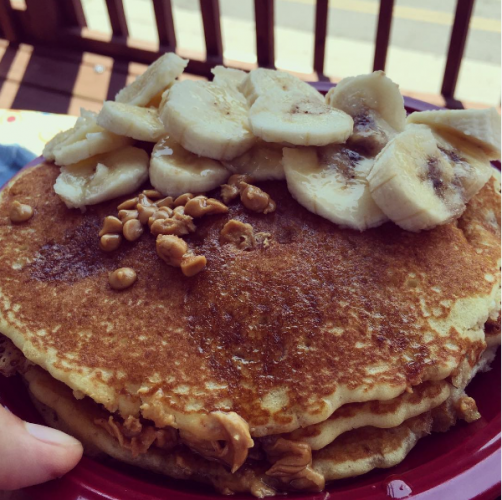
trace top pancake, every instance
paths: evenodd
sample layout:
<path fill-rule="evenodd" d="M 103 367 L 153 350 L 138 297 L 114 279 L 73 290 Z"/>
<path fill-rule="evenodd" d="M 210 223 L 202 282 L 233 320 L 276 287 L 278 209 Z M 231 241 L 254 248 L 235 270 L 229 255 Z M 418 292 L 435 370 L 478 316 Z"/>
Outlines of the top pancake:
<path fill-rule="evenodd" d="M 341 228 L 303 209 L 291 198 L 284 182 L 261 184 L 277 203 L 277 212 L 267 215 L 248 213 L 239 202 L 231 206 L 229 214 L 196 219 L 197 231 L 186 239 L 192 249 L 208 258 L 206 270 L 188 279 L 177 269 L 168 266 L 156 256 L 154 237 L 146 232 L 136 243 L 125 242 L 112 254 L 100 251 L 98 233 L 105 215 L 115 215 L 119 199 L 88 208 L 85 213 L 67 209 L 51 189 L 60 170 L 52 165 L 42 165 L 24 172 L 4 190 L 0 199 L 0 331 L 12 339 L 25 356 L 74 389 L 83 392 L 112 411 L 137 415 L 139 410 L 159 427 L 170 424 L 197 432 L 205 415 L 214 410 L 235 411 L 250 423 L 252 436 L 286 432 L 324 420 L 344 403 L 393 399 L 411 385 L 447 378 L 466 355 L 473 367 L 485 346 L 483 324 L 497 308 L 499 228 L 486 214 L 499 212 L 499 197 L 491 183 L 478 196 L 465 220 L 417 234 L 404 231 L 391 224 L 361 233 Z M 253 225 L 255 232 L 270 233 L 269 244 L 248 252 L 229 245 L 220 245 L 219 232 L 227 220 L 234 218 Z M 139 278 L 132 288 L 117 292 L 108 287 L 108 271 L 125 266 L 135 268 Z M 13 199 L 34 206 L 36 215 L 26 223 L 13 226 L 7 216 Z"/>

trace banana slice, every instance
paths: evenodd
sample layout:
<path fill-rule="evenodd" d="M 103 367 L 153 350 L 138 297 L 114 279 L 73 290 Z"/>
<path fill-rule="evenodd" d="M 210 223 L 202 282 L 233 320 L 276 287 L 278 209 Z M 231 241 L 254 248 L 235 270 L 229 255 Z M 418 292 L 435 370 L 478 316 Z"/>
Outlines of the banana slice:
<path fill-rule="evenodd" d="M 353 121 L 351 117 L 342 111 L 335 109 L 316 99 L 299 92 L 285 92 L 274 90 L 258 98 L 250 109 L 249 116 L 253 133 L 267 142 L 285 143 L 302 146 L 321 146 L 333 143 L 344 143 L 351 134 L 353 126 Z"/>
<path fill-rule="evenodd" d="M 150 181 L 154 187 L 164 195 L 176 197 L 182 194 L 190 192 L 195 193 L 201 193 L 209 191 L 223 184 L 230 177 L 230 172 L 219 162 L 208 158 L 200 157 L 186 150 L 167 135 L 156 144 L 152 152 L 150 167 Z"/>
<path fill-rule="evenodd" d="M 172 53 L 166 53 L 149 66 L 145 72 L 129 85 L 118 92 L 114 101 L 139 106 L 146 106 L 167 88 L 173 84 L 176 78 L 180 76 L 189 62 Z"/>
<path fill-rule="evenodd" d="M 246 72 L 236 69 L 223 67 L 225 66 L 218 65 L 211 69 L 211 73 L 214 75 L 213 82 L 219 84 L 225 83 L 236 88 L 242 83 L 247 76 Z"/>
<path fill-rule="evenodd" d="M 255 181 L 278 180 L 285 179 L 284 169 L 282 163 L 282 152 L 283 146 L 276 144 L 258 140 L 256 144 L 249 150 L 242 155 L 230 161 L 222 161 L 223 165 L 234 174 L 247 174 L 252 177 Z"/>
<path fill-rule="evenodd" d="M 101 127 L 97 125 L 96 120 L 97 115 L 89 111 L 81 110 L 82 116 L 78 118 L 74 128 L 56 135 L 46 146 L 43 153 L 47 159 L 53 159 L 57 165 L 68 165 L 77 163 L 92 156 L 110 151 L 128 145 L 132 142 L 130 138 L 122 137 L 107 131 Z"/>
<path fill-rule="evenodd" d="M 366 154 L 370 156 L 376 156 L 389 140 L 404 129 L 406 120 L 406 114 L 403 98 L 399 91 L 399 87 L 387 77 L 383 71 L 377 71 L 367 75 L 345 78 L 326 94 L 326 103 L 349 114 L 354 120 L 354 127 L 353 134 L 348 142 L 351 146 L 359 148 Z"/>
<path fill-rule="evenodd" d="M 374 159 L 366 158 L 343 145 L 332 145 L 322 148 L 283 148 L 283 162 L 288 188 L 293 197 L 308 210 L 344 227 L 348 227 L 362 231 L 366 229 L 379 226 L 388 219 L 372 199 L 366 178 L 374 163 Z"/>
<path fill-rule="evenodd" d="M 267 94 L 274 89 L 285 92 L 299 92 L 305 96 L 319 101 L 323 101 L 323 96 L 312 86 L 293 75 L 286 72 L 261 68 L 259 68 L 251 71 L 241 83 L 239 87 L 240 92 L 246 97 L 250 106 L 253 105 L 257 98 Z"/>
<path fill-rule="evenodd" d="M 457 134 L 466 141 L 472 142 L 477 145 L 481 146 L 491 160 L 501 159 L 501 118 L 495 108 L 479 110 L 443 110 L 414 112 L 407 119 L 407 123 L 423 124 L 428 125 L 439 131 L 444 130 Z"/>
<path fill-rule="evenodd" d="M 97 117 L 97 123 L 105 129 L 116 134 L 133 138 L 140 141 L 157 142 L 165 133 L 164 127 L 158 115 L 158 111 L 153 108 L 143 108 L 136 106 L 110 101 L 106 101 Z"/>
<path fill-rule="evenodd" d="M 254 144 L 255 138 L 250 130 L 248 115 L 248 108 L 245 98 L 238 92 L 227 85 L 219 85 L 212 82 L 192 81 L 186 80 L 173 85 L 167 94 L 164 105 L 160 109 L 160 117 L 169 135 L 189 151 L 198 155 L 218 160 L 230 160 L 244 153 Z"/>
<path fill-rule="evenodd" d="M 149 159 L 147 153 L 142 149 L 130 147 L 125 148 L 95 157 L 92 162 L 90 158 L 76 165 L 70 165 L 61 168 L 61 172 L 53 188 L 69 208 L 81 208 L 87 205 L 92 205 L 134 192 L 148 179 L 148 167 Z"/>
<path fill-rule="evenodd" d="M 461 152 L 449 140 L 455 137 L 434 135 L 429 127 L 422 125 L 411 125 L 403 132 L 390 141 L 377 158 L 368 178 L 371 195 L 382 211 L 399 226 L 407 230 L 415 232 L 447 223 L 459 217 L 465 209 L 465 205 L 491 177 L 492 171 L 486 156 L 480 148 L 472 147 L 463 147 Z"/>

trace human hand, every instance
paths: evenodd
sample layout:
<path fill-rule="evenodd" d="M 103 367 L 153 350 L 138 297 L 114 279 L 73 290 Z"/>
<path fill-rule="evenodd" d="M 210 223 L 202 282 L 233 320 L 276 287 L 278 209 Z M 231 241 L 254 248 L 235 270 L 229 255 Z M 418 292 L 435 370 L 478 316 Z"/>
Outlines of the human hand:
<path fill-rule="evenodd" d="M 40 425 L 27 423 L 12 414 L 0 405 L 0 490 L 13 490 L 40 483 L 59 477 L 72 469 L 79 461 L 83 452 L 82 444 L 72 437 L 57 430 Z"/>

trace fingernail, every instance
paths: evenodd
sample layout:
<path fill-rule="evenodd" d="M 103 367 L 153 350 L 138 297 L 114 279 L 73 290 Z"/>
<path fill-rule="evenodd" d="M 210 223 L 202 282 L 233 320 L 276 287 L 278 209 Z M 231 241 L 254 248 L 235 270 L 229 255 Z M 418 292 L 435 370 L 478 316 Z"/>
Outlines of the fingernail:
<path fill-rule="evenodd" d="M 28 433 L 37 439 L 46 443 L 64 446 L 71 446 L 78 445 L 81 443 L 74 438 L 58 430 L 48 427 L 40 425 L 28 423 L 25 423 L 25 427 Z"/>

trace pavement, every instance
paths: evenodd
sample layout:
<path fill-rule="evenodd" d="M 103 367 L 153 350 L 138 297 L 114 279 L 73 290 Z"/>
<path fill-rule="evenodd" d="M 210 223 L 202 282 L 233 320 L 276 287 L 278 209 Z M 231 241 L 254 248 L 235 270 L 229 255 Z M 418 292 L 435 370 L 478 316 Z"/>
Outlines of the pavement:
<path fill-rule="evenodd" d="M 439 94 L 445 65 L 456 0 L 396 0 L 386 72 L 404 91 L 422 94 Z M 500 106 L 501 90 L 501 0 L 477 0 L 475 6 L 455 98 L 480 105 Z M 372 68 L 379 0 L 330 0 L 326 53 L 325 74 L 335 81 L 347 76 L 370 72 Z M 276 66 L 281 69 L 309 75 L 313 73 L 313 57 L 315 0 L 275 0 L 275 18 Z M 253 0 L 220 0 L 221 22 L 225 59 L 254 64 L 256 59 Z M 203 30 L 198 0 L 172 0 L 178 44 L 183 49 L 205 53 Z M 152 0 L 124 0 L 131 36 L 146 41 L 157 42 Z M 83 4 L 90 28 L 110 32 L 104 0 L 84 0 Z"/>

